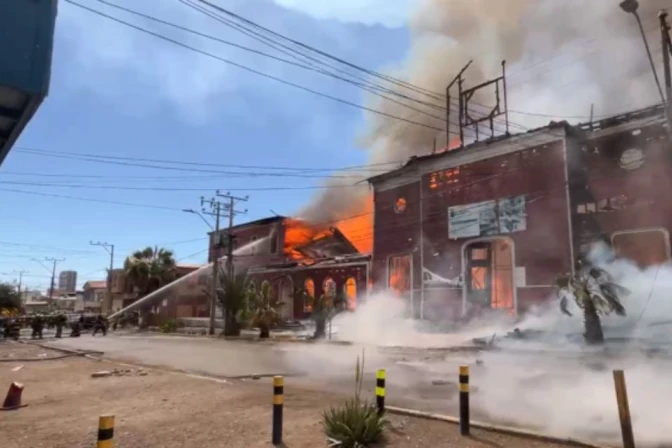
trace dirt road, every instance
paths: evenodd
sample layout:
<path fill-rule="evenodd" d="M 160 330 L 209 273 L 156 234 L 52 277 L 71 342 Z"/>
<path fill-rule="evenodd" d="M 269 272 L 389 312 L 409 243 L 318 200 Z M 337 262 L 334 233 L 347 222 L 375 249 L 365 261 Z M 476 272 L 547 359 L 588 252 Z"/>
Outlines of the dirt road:
<path fill-rule="evenodd" d="M 1 413 L 0 432 L 3 436 L 3 448 L 43 447 L 48 448 L 91 447 L 95 442 L 98 415 L 108 413 L 116 415 L 115 442 L 119 448 L 156 447 L 172 448 L 183 447 L 213 448 L 222 446 L 239 447 L 269 447 L 270 434 L 271 388 L 270 380 L 206 380 L 158 369 L 142 369 L 80 358 L 69 358 L 59 360 L 0 362 L 0 384 L 4 389 L 12 380 L 24 383 L 23 403 L 29 405 L 19 410 Z M 387 435 L 389 447 L 423 447 L 432 446 L 480 448 L 491 447 L 531 448 L 552 447 L 556 445 L 518 439 L 475 430 L 471 438 L 460 438 L 454 425 L 390 415 L 391 425 Z M 343 399 L 342 395 L 305 389 L 289 380 L 286 392 L 284 440 L 287 448 L 327 446 L 320 426 L 320 414 L 326 407 Z M 27 358 L 44 359 L 58 354 L 41 348 L 13 343 L 2 343 L 0 347 L 0 360 Z M 121 373 L 101 378 L 91 378 L 95 371 L 120 369 Z"/>

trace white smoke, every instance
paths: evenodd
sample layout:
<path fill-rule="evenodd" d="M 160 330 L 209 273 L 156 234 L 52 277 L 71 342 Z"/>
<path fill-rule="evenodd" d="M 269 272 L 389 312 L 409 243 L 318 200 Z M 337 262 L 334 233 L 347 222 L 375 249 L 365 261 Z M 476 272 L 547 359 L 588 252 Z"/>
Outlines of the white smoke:
<path fill-rule="evenodd" d="M 354 313 L 344 313 L 334 320 L 337 338 L 354 342 L 354 346 L 338 347 L 324 345 L 293 347 L 288 354 L 292 364 L 310 373 L 341 381 L 352 378 L 355 360 L 365 346 L 370 369 L 380 366 L 388 366 L 388 381 L 398 394 L 393 402 L 411 400 L 414 408 L 455 415 L 457 407 L 454 389 L 431 385 L 436 380 L 454 380 L 460 364 L 470 363 L 473 388 L 474 418 L 530 428 L 558 436 L 589 439 L 612 443 L 619 442 L 619 423 L 611 369 L 625 369 L 635 436 L 639 443 L 672 443 L 672 435 L 666 430 L 667 410 L 672 399 L 672 384 L 666 380 L 672 364 L 672 266 L 667 264 L 641 269 L 628 260 L 615 259 L 606 247 L 597 245 L 591 253 L 590 260 L 613 275 L 615 282 L 630 290 L 630 294 L 622 298 L 627 317 L 607 316 L 602 319 L 606 341 L 605 347 L 588 347 L 582 342 L 583 320 L 580 310 L 574 306 L 572 318 L 560 312 L 558 299 L 553 297 L 517 322 L 508 319 L 480 321 L 454 332 L 433 332 L 430 324 L 407 319 L 408 308 L 404 301 L 388 293 L 374 295 Z M 496 351 L 486 351 L 479 354 L 436 352 L 440 348 L 470 345 L 475 337 L 489 341 L 494 334 Z M 502 338 L 515 328 L 544 332 L 535 339 Z M 393 347 L 403 351 L 403 357 L 392 355 Z M 421 395 L 428 388 L 435 391 L 433 395 Z"/>

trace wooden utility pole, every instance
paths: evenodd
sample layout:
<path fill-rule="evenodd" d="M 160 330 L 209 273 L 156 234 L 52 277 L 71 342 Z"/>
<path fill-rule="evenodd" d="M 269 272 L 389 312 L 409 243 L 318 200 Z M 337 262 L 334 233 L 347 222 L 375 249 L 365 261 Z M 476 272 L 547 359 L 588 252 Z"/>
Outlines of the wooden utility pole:
<path fill-rule="evenodd" d="M 112 307 L 113 300 L 112 285 L 113 276 L 114 254 L 115 246 L 106 242 L 95 242 L 91 241 L 90 245 L 103 247 L 107 251 L 110 256 L 110 264 L 108 272 L 107 281 L 107 297 L 106 302 L 108 303 L 103 303 L 102 310 L 102 314 L 106 315 L 111 311 Z"/>
<path fill-rule="evenodd" d="M 45 257 L 45 260 L 53 263 L 52 267 L 51 284 L 50 282 L 49 297 L 48 295 L 49 300 L 49 304 L 51 304 L 53 299 L 53 295 L 55 284 L 55 276 L 57 263 L 60 262 L 65 261 L 65 258 L 58 259 L 56 258 L 49 257 Z"/>

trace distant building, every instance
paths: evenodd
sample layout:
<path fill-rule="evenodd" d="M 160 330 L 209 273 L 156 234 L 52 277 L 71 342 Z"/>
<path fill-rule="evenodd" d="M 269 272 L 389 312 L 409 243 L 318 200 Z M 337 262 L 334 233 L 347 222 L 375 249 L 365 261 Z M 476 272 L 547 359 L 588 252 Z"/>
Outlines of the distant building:
<path fill-rule="evenodd" d="M 68 293 L 76 291 L 77 277 L 77 271 L 63 271 L 59 273 L 58 289 L 62 292 Z"/>
<path fill-rule="evenodd" d="M 83 286 L 83 300 L 86 302 L 102 302 L 107 292 L 107 283 L 104 279 L 100 281 L 90 281 L 86 282 Z"/>

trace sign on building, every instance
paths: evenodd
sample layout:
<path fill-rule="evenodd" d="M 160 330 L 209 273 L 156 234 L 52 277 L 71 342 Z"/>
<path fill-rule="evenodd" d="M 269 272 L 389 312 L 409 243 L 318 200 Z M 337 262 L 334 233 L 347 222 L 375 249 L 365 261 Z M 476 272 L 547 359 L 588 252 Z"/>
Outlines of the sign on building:
<path fill-rule="evenodd" d="M 453 239 L 481 237 L 522 231 L 526 230 L 525 195 L 513 197 L 468 204 L 450 207 L 448 209 L 448 217 L 449 237 Z"/>

